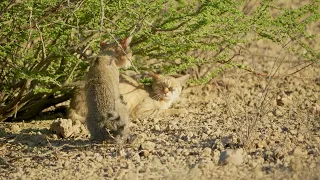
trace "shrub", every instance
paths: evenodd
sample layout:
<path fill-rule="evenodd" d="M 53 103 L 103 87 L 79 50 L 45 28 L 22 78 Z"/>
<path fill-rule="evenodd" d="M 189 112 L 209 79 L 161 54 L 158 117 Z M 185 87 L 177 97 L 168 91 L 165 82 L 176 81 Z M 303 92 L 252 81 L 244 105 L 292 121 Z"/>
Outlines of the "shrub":
<path fill-rule="evenodd" d="M 272 0 L 260 0 L 256 6 L 249 7 L 250 1 L 238 0 L 168 0 L 146 1 L 123 0 L 119 1 L 93 0 L 80 1 L 72 0 L 44 0 L 40 1 L 32 0 L 5 0 L 0 5 L 0 62 L 1 66 L 0 79 L 0 122 L 10 118 L 14 120 L 26 120 L 34 117 L 45 108 L 69 99 L 72 93 L 71 88 L 67 85 L 71 82 L 81 80 L 89 64 L 85 60 L 91 50 L 97 52 L 99 41 L 106 39 L 112 40 L 116 37 L 125 37 L 134 29 L 133 52 L 137 57 L 134 63 L 139 70 L 150 69 L 160 69 L 167 73 L 177 73 L 187 70 L 193 66 L 210 65 L 209 71 L 201 77 L 193 78 L 194 83 L 206 83 L 215 76 L 226 69 L 236 67 L 254 72 L 250 67 L 235 63 L 233 59 L 239 52 L 244 45 L 262 38 L 269 39 L 284 46 L 289 42 L 293 45 L 289 50 L 294 52 L 306 61 L 318 61 L 319 55 L 308 43 L 314 35 L 306 33 L 305 26 L 319 19 L 319 2 L 315 0 L 297 9 L 288 9 L 276 6 Z M 150 59 L 157 59 L 157 66 L 146 65 Z M 252 34 L 257 35 L 258 39 L 249 39 Z M 278 10 L 276 15 L 271 15 L 271 10 Z M 200 54 L 211 54 L 206 56 Z"/>

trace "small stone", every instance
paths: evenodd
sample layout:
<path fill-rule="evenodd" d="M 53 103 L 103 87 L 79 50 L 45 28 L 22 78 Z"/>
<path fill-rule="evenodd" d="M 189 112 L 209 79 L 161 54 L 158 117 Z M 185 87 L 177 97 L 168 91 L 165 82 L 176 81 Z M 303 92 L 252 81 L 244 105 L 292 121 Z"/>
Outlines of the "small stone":
<path fill-rule="evenodd" d="M 119 153 L 120 157 L 125 157 L 126 155 L 126 153 L 124 149 L 120 150 Z"/>
<path fill-rule="evenodd" d="M 15 124 L 11 125 L 10 129 L 12 133 L 18 134 L 19 132 L 20 134 L 21 129 L 19 125 L 18 124 Z"/>
<path fill-rule="evenodd" d="M 304 140 L 304 136 L 302 134 L 298 134 L 298 137 L 297 138 L 299 142 L 305 141 Z"/>
<path fill-rule="evenodd" d="M 267 115 L 269 116 L 267 117 L 271 117 L 275 115 L 271 112 L 270 111 Z"/>
<path fill-rule="evenodd" d="M 154 128 L 154 130 L 159 131 L 161 130 L 159 125 L 155 125 Z"/>
<path fill-rule="evenodd" d="M 147 150 L 143 150 L 139 152 L 140 157 L 141 156 L 148 157 L 150 154 L 151 153 Z"/>
<path fill-rule="evenodd" d="M 52 139 L 57 140 L 58 138 L 59 137 L 55 134 L 53 134 L 52 137 Z"/>
<path fill-rule="evenodd" d="M 297 157 L 307 155 L 307 152 L 302 150 L 304 149 L 301 148 L 301 147 L 297 146 L 293 151 L 293 155 L 295 156 L 299 156 Z"/>
<path fill-rule="evenodd" d="M 174 162 L 175 160 L 175 158 L 171 156 L 171 157 L 168 158 L 169 163 L 170 162 Z"/>
<path fill-rule="evenodd" d="M 291 129 L 293 130 L 290 130 L 290 133 L 293 135 L 295 135 L 299 132 L 295 129 Z"/>
<path fill-rule="evenodd" d="M 231 149 L 228 149 L 226 150 L 222 152 L 221 151 L 219 162 L 222 164 L 226 164 L 231 163 L 235 165 L 241 165 L 244 161 L 244 154 L 243 149 L 239 149 L 235 150 Z"/>
<path fill-rule="evenodd" d="M 103 159 L 103 157 L 98 153 L 94 153 L 94 158 L 99 162 L 101 162 Z"/>
<path fill-rule="evenodd" d="M 263 141 L 259 141 L 258 144 L 259 149 L 260 148 L 267 147 L 267 143 L 264 139 Z"/>
<path fill-rule="evenodd" d="M 206 147 L 206 148 L 203 149 L 202 156 L 210 156 L 212 151 L 211 148 Z"/>
<path fill-rule="evenodd" d="M 150 141 L 147 141 L 143 142 L 141 146 L 142 150 L 145 150 L 152 151 L 156 148 L 155 147 L 156 144 Z"/>
<path fill-rule="evenodd" d="M 274 115 L 277 116 L 282 116 L 284 114 L 278 109 L 277 108 L 274 112 Z"/>
<path fill-rule="evenodd" d="M 72 125 L 72 121 L 69 119 L 58 119 L 54 121 L 50 126 L 50 130 L 52 131 L 59 136 L 63 138 L 65 138 L 70 137 L 73 133 Z"/>

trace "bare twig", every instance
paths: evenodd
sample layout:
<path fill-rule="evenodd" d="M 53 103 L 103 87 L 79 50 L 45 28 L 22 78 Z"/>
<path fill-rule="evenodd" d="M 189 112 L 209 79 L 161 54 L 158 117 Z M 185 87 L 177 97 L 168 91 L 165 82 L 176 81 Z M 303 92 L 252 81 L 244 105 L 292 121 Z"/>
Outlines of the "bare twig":
<path fill-rule="evenodd" d="M 32 35 L 32 31 L 33 31 L 31 27 L 32 27 L 32 10 L 30 11 L 29 20 L 29 28 L 30 26 L 29 34 L 27 42 L 25 46 L 24 52 L 22 53 L 25 53 L 28 47 L 28 45 L 30 41 Z"/>
<path fill-rule="evenodd" d="M 24 83 L 19 93 L 9 104 L 5 106 L 0 108 L 0 114 L 6 114 L 4 113 L 11 110 L 16 107 L 21 100 L 21 99 L 24 95 L 25 92 L 29 90 L 31 84 L 31 80 L 29 78 L 28 80 L 24 80 Z M 1 116 L 0 123 L 3 120 Z"/>
<path fill-rule="evenodd" d="M 100 34 L 102 30 L 104 25 L 104 20 L 103 22 L 105 15 L 104 4 L 103 0 L 100 0 L 100 9 L 101 13 L 100 22 Z"/>
<path fill-rule="evenodd" d="M 47 57 L 46 53 L 46 49 L 42 34 L 42 33 L 38 25 L 39 24 L 35 24 L 36 27 L 39 32 L 40 39 L 42 44 L 42 49 L 43 59 L 46 59 Z"/>

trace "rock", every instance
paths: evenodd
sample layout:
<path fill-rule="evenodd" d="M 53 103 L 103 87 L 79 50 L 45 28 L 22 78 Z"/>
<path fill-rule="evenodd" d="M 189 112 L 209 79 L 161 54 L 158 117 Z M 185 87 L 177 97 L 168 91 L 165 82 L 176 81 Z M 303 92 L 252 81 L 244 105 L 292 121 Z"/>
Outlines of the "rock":
<path fill-rule="evenodd" d="M 293 151 L 293 155 L 298 157 L 307 155 L 307 151 L 304 151 L 301 147 L 297 146 Z"/>
<path fill-rule="evenodd" d="M 52 131 L 59 136 L 63 138 L 67 138 L 71 136 L 73 133 L 72 124 L 72 120 L 66 119 L 58 119 L 54 121 L 53 122 L 50 126 L 50 130 Z"/>
<path fill-rule="evenodd" d="M 103 159 L 103 157 L 98 153 L 94 153 L 93 157 L 99 162 L 101 162 Z"/>
<path fill-rule="evenodd" d="M 21 129 L 19 125 L 18 124 L 14 124 L 10 126 L 10 131 L 15 134 L 16 134 L 20 133 Z"/>
<path fill-rule="evenodd" d="M 277 116 L 282 116 L 283 115 L 282 111 L 281 111 L 278 109 L 277 108 L 274 112 L 274 115 Z"/>
<path fill-rule="evenodd" d="M 235 165 L 241 165 L 244 161 L 244 153 L 243 149 L 239 149 L 235 150 L 231 149 L 228 149 L 226 150 L 222 152 L 221 151 L 219 162 L 221 164 L 226 164 L 231 163 Z"/>
<path fill-rule="evenodd" d="M 155 147 L 156 144 L 150 141 L 146 141 L 144 142 L 143 142 L 141 146 L 142 150 L 152 151 L 156 148 Z"/>
<path fill-rule="evenodd" d="M 155 125 L 154 128 L 154 130 L 159 131 L 161 130 L 159 125 Z"/>
<path fill-rule="evenodd" d="M 293 129 L 291 131 L 290 129 L 290 133 L 293 135 L 296 135 L 298 133 L 297 129 Z"/>
<path fill-rule="evenodd" d="M 151 153 L 147 150 L 141 150 L 139 153 L 140 156 L 148 157 L 150 154 Z"/>
<path fill-rule="evenodd" d="M 303 142 L 304 140 L 304 136 L 302 134 L 298 134 L 297 140 L 300 142 Z"/>
<path fill-rule="evenodd" d="M 202 156 L 210 156 L 212 151 L 211 148 L 206 147 L 206 148 L 203 149 Z"/>

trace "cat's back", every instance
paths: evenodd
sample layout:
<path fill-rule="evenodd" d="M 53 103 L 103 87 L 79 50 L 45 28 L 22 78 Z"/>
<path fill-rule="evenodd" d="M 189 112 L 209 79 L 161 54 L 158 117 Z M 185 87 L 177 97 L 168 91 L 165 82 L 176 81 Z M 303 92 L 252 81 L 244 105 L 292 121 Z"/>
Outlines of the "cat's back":
<path fill-rule="evenodd" d="M 88 107 L 93 106 L 97 106 L 97 111 L 103 111 L 103 109 L 110 109 L 114 108 L 114 104 L 115 100 L 119 95 L 119 91 L 118 87 L 119 83 L 119 73 L 117 68 L 112 57 L 104 56 L 98 56 L 92 63 L 86 76 L 86 83 L 85 85 Z"/>
<path fill-rule="evenodd" d="M 134 80 L 127 77 L 122 76 L 119 86 L 121 96 L 122 94 L 123 99 L 126 104 L 126 106 L 130 113 L 131 111 L 146 98 L 149 96 L 149 93 L 144 89 L 142 85 L 140 85 Z"/>

